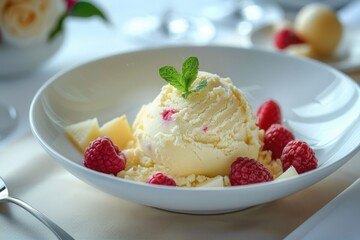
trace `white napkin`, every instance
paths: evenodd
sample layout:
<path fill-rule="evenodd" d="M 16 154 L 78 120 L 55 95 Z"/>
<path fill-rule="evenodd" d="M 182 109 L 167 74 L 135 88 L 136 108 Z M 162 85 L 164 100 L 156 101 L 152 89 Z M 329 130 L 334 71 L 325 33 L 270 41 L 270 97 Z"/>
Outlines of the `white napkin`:
<path fill-rule="evenodd" d="M 294 240 L 301 239 L 305 240 L 318 239 L 359 239 L 360 233 L 359 223 L 360 221 L 360 210 L 359 206 L 360 200 L 360 179 L 359 179 L 309 219 L 287 237 L 285 240 Z"/>

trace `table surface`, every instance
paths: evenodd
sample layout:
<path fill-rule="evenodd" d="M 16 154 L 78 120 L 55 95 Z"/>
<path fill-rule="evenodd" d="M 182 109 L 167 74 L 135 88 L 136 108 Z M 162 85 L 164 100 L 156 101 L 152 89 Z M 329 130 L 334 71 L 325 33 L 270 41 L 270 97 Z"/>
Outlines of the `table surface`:
<path fill-rule="evenodd" d="M 227 214 L 202 216 L 172 213 L 140 205 L 105 194 L 77 179 L 51 159 L 34 139 L 29 130 L 28 113 L 31 100 L 41 85 L 53 75 L 62 70 L 99 57 L 149 47 L 124 36 L 120 26 L 135 13 L 140 14 L 159 10 L 165 2 L 158 0 L 146 8 L 136 9 L 139 3 L 145 4 L 145 1 L 122 1 L 111 0 L 100 3 L 112 21 L 111 26 L 106 26 L 98 19 L 68 21 L 66 27 L 66 39 L 61 51 L 40 68 L 29 74 L 0 79 L 0 102 L 14 105 L 19 113 L 19 124 L 13 134 L 0 143 L 0 174 L 6 181 L 12 195 L 26 201 L 52 219 L 77 239 L 149 239 L 186 239 L 282 239 L 290 233 L 360 177 L 360 152 L 338 170 L 313 186 L 284 198 L 265 204 L 237 212 Z M 51 239 L 55 237 L 38 221 L 19 207 L 8 204 L 0 204 L 0 239 Z M 247 46 L 247 39 L 231 31 L 231 26 L 221 26 L 213 43 L 238 46 Z M 360 84 L 360 71 L 346 73 Z M 21 98 L 16 94 L 21 91 Z M 341 221 L 351 221 L 349 218 Z"/>

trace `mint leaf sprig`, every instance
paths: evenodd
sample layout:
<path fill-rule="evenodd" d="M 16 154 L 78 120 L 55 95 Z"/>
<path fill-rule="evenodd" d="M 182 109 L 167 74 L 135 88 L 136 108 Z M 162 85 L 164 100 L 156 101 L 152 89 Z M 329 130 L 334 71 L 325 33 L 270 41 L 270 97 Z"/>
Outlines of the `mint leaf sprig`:
<path fill-rule="evenodd" d="M 195 92 L 199 92 L 199 91 L 207 86 L 207 81 L 203 80 L 195 87 L 191 89 L 192 84 L 193 84 L 197 77 L 199 68 L 199 61 L 197 57 L 191 56 L 184 61 L 182 68 L 182 73 L 180 73 L 172 66 L 164 66 L 159 69 L 159 73 L 162 78 L 171 85 L 177 89 L 183 92 L 182 95 L 183 98 L 187 99 L 190 94 Z"/>

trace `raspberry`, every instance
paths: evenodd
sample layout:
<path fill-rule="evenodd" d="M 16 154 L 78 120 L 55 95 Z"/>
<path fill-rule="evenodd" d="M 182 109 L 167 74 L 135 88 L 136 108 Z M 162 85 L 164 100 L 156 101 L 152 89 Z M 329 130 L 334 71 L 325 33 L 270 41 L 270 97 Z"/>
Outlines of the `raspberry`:
<path fill-rule="evenodd" d="M 279 49 L 282 50 L 286 48 L 290 45 L 297 44 L 305 43 L 305 41 L 292 30 L 287 28 L 284 29 L 279 31 L 275 34 L 274 41 L 275 46 Z"/>
<path fill-rule="evenodd" d="M 299 174 L 302 173 L 312 170 L 316 168 L 317 168 L 317 159 L 315 155 L 315 153 L 310 147 L 308 144 L 302 141 L 297 141 L 293 140 L 288 143 L 287 144 L 284 148 L 280 158 L 282 162 L 283 167 L 283 171 L 286 171 L 290 166 L 294 166 L 294 167 Z"/>
<path fill-rule="evenodd" d="M 232 186 L 243 185 L 258 183 L 272 181 L 273 177 L 269 170 L 265 168 L 262 164 L 253 159 L 251 159 L 244 157 L 238 157 L 232 164 L 229 179 L 230 177 L 230 182 Z"/>
<path fill-rule="evenodd" d="M 172 119 L 172 115 L 176 113 L 177 113 L 177 111 L 173 109 L 166 109 L 168 110 L 164 110 L 162 113 L 162 117 L 164 121 L 171 121 Z"/>
<path fill-rule="evenodd" d="M 282 118 L 281 110 L 279 106 L 274 100 L 270 99 L 261 104 L 259 108 L 256 113 L 256 115 L 258 118 L 258 127 L 266 131 L 272 124 L 276 123 L 281 124 Z"/>
<path fill-rule="evenodd" d="M 176 185 L 175 181 L 171 178 L 167 176 L 160 172 L 156 172 L 150 179 L 148 179 L 146 183 L 153 184 L 161 185 L 172 186 L 176 186 Z"/>
<path fill-rule="evenodd" d="M 91 169 L 101 172 L 109 174 L 113 174 L 115 175 L 119 172 L 125 169 L 126 158 L 124 154 L 120 151 L 118 147 L 113 144 L 109 137 L 99 137 L 90 143 L 86 150 L 84 154 L 84 166 Z"/>
<path fill-rule="evenodd" d="M 270 150 L 272 153 L 272 158 L 275 159 L 280 158 L 283 149 L 288 142 L 295 139 L 295 138 L 292 132 L 280 124 L 275 123 L 277 124 L 272 124 L 266 131 L 264 137 L 264 150 Z"/>

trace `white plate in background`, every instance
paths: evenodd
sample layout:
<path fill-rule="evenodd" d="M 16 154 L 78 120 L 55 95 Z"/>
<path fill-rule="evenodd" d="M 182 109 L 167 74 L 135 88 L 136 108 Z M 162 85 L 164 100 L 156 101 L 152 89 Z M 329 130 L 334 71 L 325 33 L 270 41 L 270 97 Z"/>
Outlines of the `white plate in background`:
<path fill-rule="evenodd" d="M 360 69 L 360 28 L 350 27 L 344 31 L 344 36 L 338 48 L 332 57 L 328 59 L 321 61 L 337 69 L 345 72 L 354 71 Z M 255 29 L 250 35 L 250 40 L 252 47 L 273 51 L 279 51 L 274 45 L 274 25 L 265 25 Z"/>

